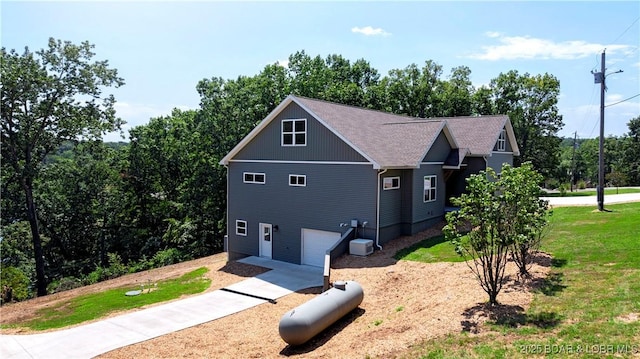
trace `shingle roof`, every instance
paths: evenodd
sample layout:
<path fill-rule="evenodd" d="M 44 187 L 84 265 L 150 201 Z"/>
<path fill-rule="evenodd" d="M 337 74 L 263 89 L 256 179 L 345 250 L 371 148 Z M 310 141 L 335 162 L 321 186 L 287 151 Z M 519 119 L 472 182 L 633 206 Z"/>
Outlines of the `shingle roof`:
<path fill-rule="evenodd" d="M 495 146 L 497 140 L 503 128 L 506 128 L 509 133 L 507 135 L 512 138 L 512 132 L 507 115 L 496 115 L 494 116 L 453 117 L 449 118 L 443 118 L 446 122 L 452 134 L 461 148 L 467 148 L 469 151 L 469 155 L 476 156 L 484 156 L 491 155 Z M 515 147 L 513 152 L 517 155 L 519 154 L 514 140 L 510 144 Z"/>
<path fill-rule="evenodd" d="M 455 117 L 426 119 L 405 116 L 313 99 L 290 95 L 230 152 L 219 162 L 225 165 L 287 106 L 294 101 L 373 164 L 375 168 L 414 168 L 418 166 L 442 131 L 445 135 L 455 153 L 449 154 L 445 166 L 456 167 L 461 163 L 465 156 L 490 156 L 502 129 L 506 127 L 514 155 L 520 155 L 508 116 Z"/>
<path fill-rule="evenodd" d="M 339 135 L 354 147 L 374 161 L 382 168 L 418 167 L 427 152 L 445 126 L 445 122 L 439 119 L 427 120 L 398 115 L 301 97 L 295 97 L 296 102 Z M 455 142 L 451 145 L 455 147 Z"/>

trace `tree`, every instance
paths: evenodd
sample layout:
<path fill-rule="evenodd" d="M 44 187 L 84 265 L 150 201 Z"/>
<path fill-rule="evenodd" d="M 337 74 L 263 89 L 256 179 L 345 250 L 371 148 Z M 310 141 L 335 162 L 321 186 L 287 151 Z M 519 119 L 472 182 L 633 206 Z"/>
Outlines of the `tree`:
<path fill-rule="evenodd" d="M 534 167 L 546 177 L 551 176 L 559 163 L 559 148 L 561 140 L 556 134 L 563 126 L 562 117 L 558 112 L 557 104 L 560 90 L 560 82 L 552 75 L 548 74 L 532 76 L 527 73 L 520 75 L 517 71 L 512 70 L 492 80 L 490 86 L 493 92 L 495 104 L 494 111 L 499 114 L 508 114 L 512 123 L 516 139 L 521 155 L 513 159 L 515 165 L 529 161 L 533 163 Z"/>
<path fill-rule="evenodd" d="M 94 46 L 85 41 L 79 45 L 50 38 L 48 48 L 32 53 L 27 47 L 21 56 L 15 50 L 7 51 L 2 47 L 1 75 L 2 79 L 1 99 L 2 127 L 2 160 L 10 164 L 15 172 L 15 180 L 19 182 L 24 195 L 27 218 L 30 224 L 36 268 L 37 296 L 46 295 L 45 265 L 42 247 L 36 203 L 34 199 L 34 185 L 46 156 L 66 141 L 76 141 L 80 138 L 97 139 L 104 133 L 120 129 L 122 122 L 115 114 L 113 95 L 103 96 L 103 88 L 112 86 L 119 87 L 125 82 L 117 75 L 117 70 L 109 68 L 107 61 L 92 61 Z"/>
<path fill-rule="evenodd" d="M 535 249 L 547 219 L 546 203 L 538 199 L 539 192 L 538 183 L 543 178 L 534 171 L 531 163 L 526 163 L 517 169 L 508 165 L 503 166 L 500 178 L 492 168 L 467 178 L 466 193 L 452 200 L 453 205 L 460 207 L 460 211 L 447 213 L 447 224 L 443 230 L 447 239 L 455 245 L 456 252 L 465 259 L 467 264 L 475 275 L 484 291 L 488 294 L 491 306 L 497 304 L 497 297 L 503 285 L 505 269 L 509 254 L 515 259 L 522 273 L 527 274 L 527 266 L 530 261 L 530 250 Z"/>
<path fill-rule="evenodd" d="M 548 202 L 540 199 L 541 191 L 539 185 L 543 181 L 543 177 L 534 170 L 531 163 L 527 162 L 516 168 L 508 165 L 502 167 L 499 185 L 502 201 L 501 209 L 504 213 L 506 221 L 504 236 L 511 245 L 510 254 L 518 268 L 521 276 L 529 276 L 529 268 L 532 261 L 532 256 L 539 248 L 549 216 Z"/>

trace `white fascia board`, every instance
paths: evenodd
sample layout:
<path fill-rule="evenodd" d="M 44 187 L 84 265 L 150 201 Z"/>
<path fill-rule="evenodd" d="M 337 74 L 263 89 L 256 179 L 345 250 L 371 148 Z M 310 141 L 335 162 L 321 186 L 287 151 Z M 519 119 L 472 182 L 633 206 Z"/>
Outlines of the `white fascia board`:
<path fill-rule="evenodd" d="M 239 152 L 251 141 L 288 105 L 294 100 L 294 96 L 289 95 L 266 117 L 246 136 L 218 163 L 226 166 L 235 155 Z"/>
<path fill-rule="evenodd" d="M 419 159 L 418 162 L 413 168 L 419 168 L 422 163 L 422 161 L 428 153 L 430 150 L 433 144 L 443 130 L 443 128 L 446 128 L 446 121 L 444 120 L 439 120 L 441 123 L 440 127 L 436 133 L 431 139 L 431 140 L 427 145 L 425 149 Z M 449 141 L 450 145 L 451 143 L 449 136 L 446 132 L 445 135 Z"/>
<path fill-rule="evenodd" d="M 290 96 L 294 102 L 298 105 L 305 111 L 311 115 L 320 123 L 349 146 L 362 156 L 368 161 L 372 164 L 374 169 L 382 169 L 381 165 L 350 141 L 337 131 L 331 126 L 323 120 L 316 114 L 297 100 L 296 96 Z"/>
<path fill-rule="evenodd" d="M 520 153 L 518 145 L 516 141 L 514 130 L 510 120 L 508 116 L 506 116 L 506 122 L 505 126 L 510 145 L 511 145 L 512 151 L 514 156 L 520 156 Z"/>

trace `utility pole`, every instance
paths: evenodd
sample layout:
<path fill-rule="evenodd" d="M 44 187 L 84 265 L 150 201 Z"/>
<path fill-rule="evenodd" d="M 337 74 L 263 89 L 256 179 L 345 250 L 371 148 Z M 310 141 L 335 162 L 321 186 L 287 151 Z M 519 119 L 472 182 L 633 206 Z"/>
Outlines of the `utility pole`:
<path fill-rule="evenodd" d="M 573 192 L 576 177 L 575 172 L 576 168 L 575 163 L 576 140 L 577 140 L 577 130 L 574 134 L 574 138 L 572 152 L 571 170 L 570 187 L 571 192 Z"/>
<path fill-rule="evenodd" d="M 600 107 L 600 122 L 599 145 L 599 165 L 597 195 L 598 211 L 604 211 L 604 112 L 604 100 L 606 87 L 605 84 L 605 51 L 603 51 L 601 57 L 601 63 L 600 82 L 601 86 Z M 596 73 L 596 84 L 598 77 Z"/>
<path fill-rule="evenodd" d="M 601 83 L 600 110 L 600 125 L 599 148 L 599 161 L 598 182 L 597 193 L 598 211 L 604 211 L 604 183 L 605 179 L 604 172 L 604 120 L 605 108 L 604 101 L 606 88 L 605 81 L 606 76 L 605 71 L 606 71 L 605 64 L 605 49 L 602 53 L 601 58 L 601 72 L 591 72 L 594 76 L 594 83 Z M 613 73 L 623 72 L 619 70 Z"/>

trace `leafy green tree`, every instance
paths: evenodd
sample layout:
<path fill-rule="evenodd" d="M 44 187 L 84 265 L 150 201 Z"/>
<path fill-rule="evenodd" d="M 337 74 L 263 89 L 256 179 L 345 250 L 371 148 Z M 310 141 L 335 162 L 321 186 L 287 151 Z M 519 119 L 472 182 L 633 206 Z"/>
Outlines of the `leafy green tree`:
<path fill-rule="evenodd" d="M 489 297 L 489 304 L 494 305 L 498 303 L 497 297 L 503 286 L 505 269 L 510 253 L 523 275 L 527 273 L 531 253 L 539 243 L 540 237 L 547 220 L 547 203 L 538 199 L 540 192 L 538 185 L 542 177 L 534 171 L 531 163 L 526 163 L 521 167 L 515 168 L 508 165 L 503 166 L 500 178 L 492 168 L 467 178 L 467 193 L 451 200 L 455 206 L 460 207 L 460 211 L 448 213 L 446 217 L 447 223 L 443 230 L 447 239 L 455 245 L 456 252 L 465 259 L 468 265 Z"/>
<path fill-rule="evenodd" d="M 497 178 L 497 174 L 490 168 L 485 172 L 472 176 L 467 179 L 466 193 L 457 198 L 452 198 L 452 204 L 460 208 L 458 212 L 451 212 L 446 215 L 447 224 L 443 229 L 447 240 L 453 243 L 458 254 L 465 259 L 467 264 L 476 277 L 482 288 L 489 295 L 489 301 L 491 305 L 497 304 L 497 297 L 503 286 L 505 269 L 507 264 L 511 237 L 504 236 L 507 219 L 501 207 L 503 202 L 499 190 L 499 182 L 490 178 Z"/>
<path fill-rule="evenodd" d="M 49 39 L 48 48 L 32 53 L 27 49 L 20 55 L 14 50 L 7 51 L 2 47 L 1 75 L 2 161 L 9 163 L 15 172 L 15 178 L 23 191 L 27 218 L 30 223 L 36 268 L 37 296 L 46 295 L 47 281 L 45 274 L 45 265 L 34 190 L 34 185 L 46 156 L 56 149 L 65 141 L 75 141 L 81 137 L 97 139 L 105 132 L 119 129 L 122 123 L 115 115 L 113 95 L 103 96 L 103 88 L 123 85 L 123 79 L 117 76 L 117 70 L 109 68 L 107 61 L 91 61 L 95 54 L 91 51 L 95 47 L 87 42 L 77 45 L 59 40 Z"/>
<path fill-rule="evenodd" d="M 623 151 L 623 155 L 625 167 L 625 172 L 629 184 L 634 185 L 640 185 L 640 115 L 628 121 L 629 132 L 627 133 Z"/>
<path fill-rule="evenodd" d="M 514 158 L 514 165 L 530 161 L 545 177 L 550 177 L 559 163 L 559 148 L 561 140 L 556 134 L 563 126 L 562 117 L 559 113 L 557 105 L 560 89 L 560 83 L 553 75 L 547 74 L 533 76 L 527 73 L 523 75 L 513 70 L 502 74 L 492 80 L 490 86 L 493 92 L 494 100 L 494 109 L 496 113 L 509 115 L 521 155 Z"/>
<path fill-rule="evenodd" d="M 459 66 L 451 70 L 451 74 L 448 81 L 441 82 L 441 91 L 442 96 L 441 103 L 441 111 L 438 116 L 450 117 L 459 116 L 468 116 L 472 114 L 473 110 L 473 98 L 474 90 L 470 78 L 471 70 L 465 66 Z"/>
<path fill-rule="evenodd" d="M 516 168 L 508 165 L 503 166 L 499 182 L 499 188 L 501 195 L 501 206 L 506 222 L 504 228 L 506 232 L 502 234 L 510 244 L 510 254 L 518 268 L 521 276 L 529 276 L 529 268 L 532 263 L 533 254 L 538 250 L 543 237 L 550 213 L 548 209 L 548 201 L 540 200 L 541 192 L 539 185 L 543 180 L 543 176 L 535 171 L 531 163 L 527 162 Z"/>

